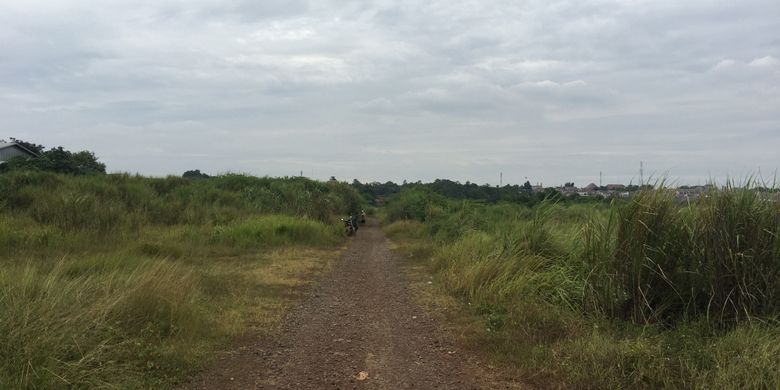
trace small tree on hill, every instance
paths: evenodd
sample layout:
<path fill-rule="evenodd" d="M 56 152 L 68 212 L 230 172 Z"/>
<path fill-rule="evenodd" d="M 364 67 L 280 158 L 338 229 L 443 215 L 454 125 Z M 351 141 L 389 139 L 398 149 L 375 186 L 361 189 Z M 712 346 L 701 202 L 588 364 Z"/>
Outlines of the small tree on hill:
<path fill-rule="evenodd" d="M 194 169 L 196 170 L 191 170 L 184 172 L 182 176 L 183 178 L 192 179 L 207 179 L 211 177 L 207 174 L 203 173 L 198 169 Z"/>

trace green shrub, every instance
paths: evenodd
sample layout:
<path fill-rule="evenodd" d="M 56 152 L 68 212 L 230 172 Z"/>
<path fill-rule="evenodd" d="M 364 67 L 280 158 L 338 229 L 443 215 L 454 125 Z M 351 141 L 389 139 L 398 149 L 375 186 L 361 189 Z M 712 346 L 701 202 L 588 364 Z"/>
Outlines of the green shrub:
<path fill-rule="evenodd" d="M 219 243 L 241 248 L 268 248 L 289 245 L 312 245 L 319 246 L 332 245 L 340 240 L 340 226 L 328 225 L 312 220 L 282 216 L 265 216 L 251 219 L 228 225 L 215 227 L 211 238 L 212 242 Z"/>
<path fill-rule="evenodd" d="M 390 222 L 403 219 L 409 219 L 423 222 L 430 220 L 436 215 L 442 215 L 442 211 L 445 204 L 445 198 L 432 192 L 418 189 L 405 190 L 400 194 L 391 200 L 386 207 L 386 217 Z"/>

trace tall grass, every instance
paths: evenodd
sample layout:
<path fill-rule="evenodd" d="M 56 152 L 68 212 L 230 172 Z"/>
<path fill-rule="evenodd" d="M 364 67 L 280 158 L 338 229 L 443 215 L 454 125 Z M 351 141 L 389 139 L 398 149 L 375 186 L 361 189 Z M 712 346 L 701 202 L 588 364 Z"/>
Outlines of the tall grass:
<path fill-rule="evenodd" d="M 201 332 L 207 332 L 212 322 L 199 305 L 200 296 L 192 273 L 170 262 L 139 263 L 127 270 L 117 264 L 92 273 L 71 272 L 63 259 L 48 271 L 32 265 L 0 269 L 0 344 L 0 382 L 6 388 L 44 387 L 48 388 L 103 387 L 114 383 L 116 375 L 128 376 L 127 371 L 143 374 L 161 363 L 156 356 L 159 352 L 154 343 L 175 337 L 192 337 Z"/>
<path fill-rule="evenodd" d="M 612 316 L 631 320 L 636 323 L 671 323 L 676 321 L 706 318 L 709 323 L 720 326 L 777 314 L 780 307 L 780 239 L 780 208 L 777 203 L 764 200 L 754 191 L 729 187 L 721 191 L 713 191 L 698 202 L 681 206 L 675 203 L 670 193 L 663 189 L 642 193 L 627 206 L 616 210 L 606 225 L 589 225 L 584 232 L 583 258 L 591 267 L 591 278 L 596 305 Z"/>
<path fill-rule="evenodd" d="M 193 181 L 175 177 L 162 179 L 116 174 L 101 176 L 66 177 L 46 172 L 14 172 L 0 175 L 0 208 L 6 213 L 29 216 L 39 223 L 74 230 L 87 230 L 107 234 L 119 228 L 130 228 L 152 224 L 159 225 L 219 223 L 254 214 L 284 214 L 327 222 L 333 215 L 354 212 L 360 207 L 361 198 L 351 187 L 342 183 L 322 183 L 302 178 L 278 179 L 253 177 L 241 175 L 228 175 L 206 180 Z"/>
<path fill-rule="evenodd" d="M 482 322 L 482 329 L 470 332 L 477 343 L 517 367 L 526 380 L 544 387 L 613 388 L 777 388 L 780 384 L 780 356 L 777 320 L 780 316 L 780 206 L 755 188 L 725 187 L 695 201 L 680 203 L 665 188 L 641 193 L 627 201 L 616 201 L 611 205 L 562 205 L 546 202 L 534 208 L 512 205 L 492 205 L 440 199 L 428 207 L 420 195 L 398 202 L 426 212 L 408 214 L 415 222 L 404 220 L 401 212 L 389 213 L 388 233 L 423 257 L 442 292 L 459 298 Z"/>
<path fill-rule="evenodd" d="M 287 216 L 272 216 L 263 218 L 248 220 L 235 224 L 223 226 L 215 226 L 210 241 L 241 248 L 264 248 L 295 245 L 326 246 L 334 245 L 340 241 L 341 225 L 334 225 L 326 226 L 319 222 L 310 220 L 301 220 Z"/>
<path fill-rule="evenodd" d="M 336 248 L 344 241 L 336 216 L 360 208 L 360 197 L 349 185 L 338 183 L 321 183 L 301 178 L 278 179 L 231 175 L 196 182 L 180 178 L 148 178 L 122 174 L 82 177 L 72 177 L 42 172 L 13 172 L 0 175 L 0 388 L 147 388 L 168 387 L 203 364 L 216 347 L 252 324 L 268 324 L 262 317 L 282 301 L 262 284 L 281 269 L 267 270 L 268 264 L 284 262 L 276 251 L 289 248 Z"/>

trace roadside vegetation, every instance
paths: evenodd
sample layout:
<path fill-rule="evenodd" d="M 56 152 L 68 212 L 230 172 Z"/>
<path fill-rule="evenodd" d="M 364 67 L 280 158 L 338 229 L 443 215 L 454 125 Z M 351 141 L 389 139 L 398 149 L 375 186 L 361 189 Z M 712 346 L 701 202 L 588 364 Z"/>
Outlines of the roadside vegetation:
<path fill-rule="evenodd" d="M 362 201 L 356 190 L 343 183 L 322 183 L 300 178 L 279 179 L 232 175 L 205 178 L 149 178 L 124 174 L 85 174 L 77 176 L 42 171 L 42 167 L 21 168 L 21 159 L 0 176 L 0 388 L 168 388 L 197 369 L 236 336 L 248 331 L 271 332 L 285 305 L 312 273 L 319 272 L 337 255 L 344 239 L 337 216 L 358 210 Z"/>
<path fill-rule="evenodd" d="M 536 192 L 528 180 L 522 185 L 513 185 L 495 186 L 488 184 L 479 185 L 471 182 L 462 183 L 444 179 L 438 179 L 429 183 L 404 181 L 401 185 L 389 181 L 384 183 L 377 182 L 367 183 L 362 183 L 355 179 L 351 184 L 368 202 L 375 204 L 380 203 L 401 192 L 411 192 L 435 194 L 454 200 L 466 200 L 487 203 L 507 203 L 520 204 L 532 206 L 541 202 L 546 199 L 553 199 L 564 200 L 561 194 L 556 188 L 548 187 Z M 584 197 L 575 193 L 565 199 L 570 203 L 602 203 L 606 200 L 601 197 Z M 626 188 L 633 191 L 640 189 L 635 185 L 631 185 Z M 573 187 L 573 182 L 566 185 Z"/>
<path fill-rule="evenodd" d="M 404 190 L 390 200 L 383 211 L 387 231 L 405 257 L 423 266 L 433 283 L 426 287 L 443 302 L 455 302 L 448 308 L 460 326 L 457 332 L 515 370 L 527 382 L 546 388 L 780 388 L 780 205 L 753 188 L 728 187 L 690 203 L 678 204 L 664 188 L 642 192 L 630 199 L 609 204 L 575 204 L 550 200 L 533 206 L 503 202 L 491 204 L 450 198 L 422 189 Z"/>

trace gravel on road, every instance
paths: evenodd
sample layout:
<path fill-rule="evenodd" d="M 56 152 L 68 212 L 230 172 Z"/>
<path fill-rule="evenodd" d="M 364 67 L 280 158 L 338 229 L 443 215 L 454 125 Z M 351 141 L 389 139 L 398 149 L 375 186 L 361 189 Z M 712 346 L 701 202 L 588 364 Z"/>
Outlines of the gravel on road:
<path fill-rule="evenodd" d="M 475 359 L 439 330 L 434 319 L 413 302 L 408 283 L 395 262 L 384 235 L 375 220 L 370 220 L 352 239 L 343 255 L 315 286 L 311 287 L 299 306 L 290 310 L 278 335 L 249 341 L 221 359 L 185 387 L 191 389 L 474 389 L 516 387 L 494 382 L 479 374 L 481 368 L 474 365 Z"/>

